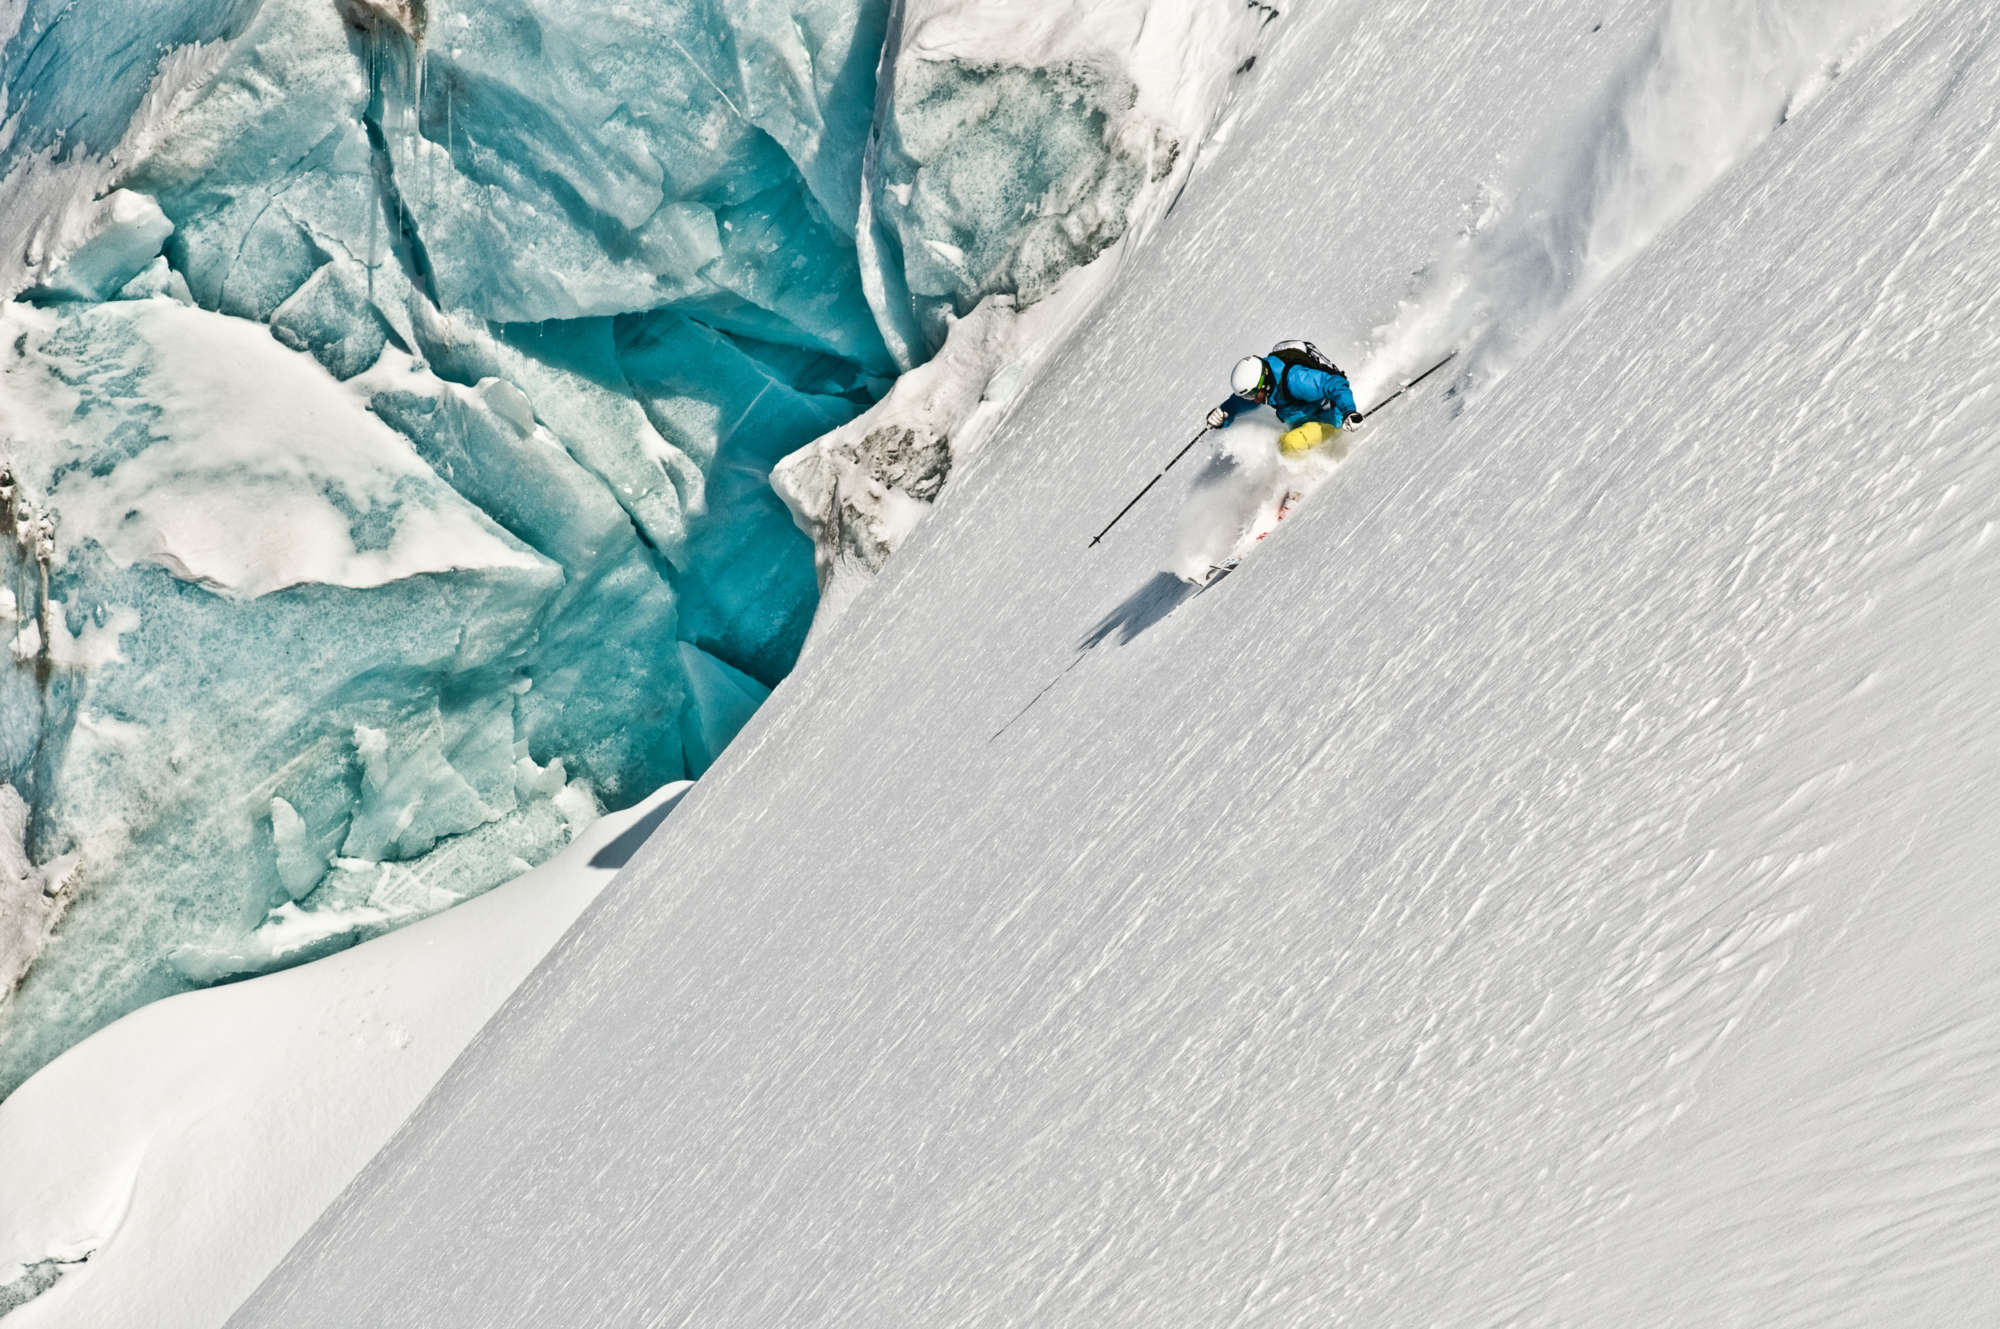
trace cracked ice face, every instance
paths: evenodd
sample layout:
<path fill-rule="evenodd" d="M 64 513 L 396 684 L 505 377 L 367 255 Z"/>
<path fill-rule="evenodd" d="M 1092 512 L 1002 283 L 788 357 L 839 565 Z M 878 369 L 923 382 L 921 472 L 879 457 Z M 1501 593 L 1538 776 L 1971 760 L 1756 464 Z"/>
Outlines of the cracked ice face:
<path fill-rule="evenodd" d="M 41 910 L 24 982 L 0 1012 L 0 1092 L 88 1030 L 153 996 L 323 953 L 497 883 L 549 854 L 598 811 L 705 768 L 795 660 L 819 597 L 811 545 L 768 483 L 778 460 L 854 418 L 986 295 L 1027 303 L 1116 238 L 1156 145 L 1117 118 L 1132 96 L 1115 74 L 933 57 L 904 64 L 878 173 L 864 172 L 889 0 L 664 1 L 642 7 L 606 0 L 196 0 L 95 12 L 28 0 L 1 51 L 0 216 L 28 238 L 0 267 L 0 431 L 16 479 L 0 569 L 12 661 L 0 669 L 0 786 L 20 802 L 23 869 L 85 883 L 52 935 Z M 912 514 L 938 491 L 952 458 L 935 432 L 882 465 Z"/>
<path fill-rule="evenodd" d="M 61 520 L 46 588 L 36 581 L 34 535 L 6 551 L 9 627 L 21 662 L 0 679 L 0 786 L 21 802 L 24 863 L 76 855 L 91 886 L 38 957 L 0 1022 L 0 1090 L 94 1025 L 145 998 L 321 952 L 482 889 L 545 857 L 591 815 L 707 765 L 795 657 L 816 600 L 810 548 L 765 482 L 772 463 L 872 401 L 894 370 L 862 293 L 851 233 L 885 5 L 802 4 L 773 26 L 701 5 L 428 5 L 400 0 L 268 0 L 124 12 L 117 43 L 53 5 L 29 5 L 1 63 L 15 115 L 6 153 L 96 151 L 125 187 L 49 234 L 71 252 L 4 318 L 5 432 L 21 498 Z M 120 52 L 208 42 L 155 77 Z"/>

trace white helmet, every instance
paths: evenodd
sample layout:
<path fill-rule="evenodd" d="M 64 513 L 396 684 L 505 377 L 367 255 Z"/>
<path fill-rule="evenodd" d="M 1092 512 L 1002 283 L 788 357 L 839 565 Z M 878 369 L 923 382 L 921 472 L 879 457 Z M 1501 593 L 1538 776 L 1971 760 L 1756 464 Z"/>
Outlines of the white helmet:
<path fill-rule="evenodd" d="M 1230 384 L 1232 392 L 1246 398 L 1268 385 L 1269 371 L 1262 357 L 1249 356 L 1237 361 L 1231 375 Z"/>

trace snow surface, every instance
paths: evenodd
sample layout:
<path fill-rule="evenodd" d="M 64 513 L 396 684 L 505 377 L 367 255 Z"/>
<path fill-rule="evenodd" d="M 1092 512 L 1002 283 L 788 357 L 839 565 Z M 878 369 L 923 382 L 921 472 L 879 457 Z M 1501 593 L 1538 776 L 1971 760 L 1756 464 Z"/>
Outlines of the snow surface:
<path fill-rule="evenodd" d="M 2000 488 L 2000 17 L 1982 0 L 1481 5 L 1388 0 L 1289 16 L 1232 141 L 1098 316 L 721 762 L 233 1322 L 236 1326 L 457 1325 L 1928 1325 L 2000 1318 L 2000 896 L 1995 896 L 2000 554 L 1990 496 Z M 1431 351 L 1406 330 L 1468 308 L 1439 279 L 1483 236 L 1572 234 L 1631 217 L 1581 282 L 1562 262 L 1504 264 L 1508 287 L 1474 291 L 1470 361 L 1373 420 L 1346 462 L 1231 578 L 1190 599 L 1163 567 L 1194 472 L 1178 472 L 1102 547 L 1085 541 L 1185 438 L 1240 348 L 1303 333 L 1347 359 L 1383 328 L 1360 376 L 1367 402 Z M 1689 123 L 1727 86 L 1754 88 L 1699 172 L 1657 171 L 1634 125 Z M 1555 187 L 1576 163 L 1633 171 L 1632 192 Z M 1714 79 L 1654 76 L 1690 56 L 1729 66 Z"/>
<path fill-rule="evenodd" d="M 684 782 L 593 824 L 555 859 L 463 907 L 303 968 L 155 1003 L 120 1021 L 54 1062 L 0 1108 L 0 1310 L 10 1329 L 139 1326 L 194 1329 L 220 1324 L 405 1117 L 478 1029 L 634 849 L 689 788 Z M 22 1271 L 40 1266 L 48 1288 L 32 1299 Z"/>
<path fill-rule="evenodd" d="M 17 304 L 0 315 L 0 342 L 37 347 L 32 368 L 19 351 L 0 354 L 9 399 L 0 405 L 0 431 L 19 439 L 76 434 L 71 450 L 32 450 L 16 463 L 18 476 L 61 511 L 69 547 L 91 539 L 121 566 L 150 562 L 222 595 L 253 598 L 305 583 L 363 588 L 433 573 L 472 569 L 517 570 L 552 577 L 556 570 L 435 477 L 403 440 L 305 354 L 282 347 L 260 326 L 164 300 L 116 302 L 66 316 Z M 135 412 L 117 408 L 135 399 L 154 442 L 135 450 L 126 442 Z M 380 531 L 356 521 L 356 514 L 377 513 Z M 88 467 L 75 466 L 77 453 L 92 457 Z M 88 337 L 92 356 L 73 349 Z M 357 543 L 357 526 L 374 538 Z"/>

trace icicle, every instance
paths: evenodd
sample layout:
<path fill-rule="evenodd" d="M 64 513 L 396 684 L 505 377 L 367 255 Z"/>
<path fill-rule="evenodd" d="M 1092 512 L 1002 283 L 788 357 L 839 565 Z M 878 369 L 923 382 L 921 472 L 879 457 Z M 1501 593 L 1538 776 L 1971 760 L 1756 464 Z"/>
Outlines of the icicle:
<path fill-rule="evenodd" d="M 53 669 L 53 613 L 50 579 L 55 548 L 56 516 L 50 512 L 42 512 L 34 524 L 34 555 L 39 574 L 39 595 L 37 615 L 39 634 L 36 674 L 38 682 L 46 686 Z"/>
<path fill-rule="evenodd" d="M 38 681 L 46 685 L 52 672 L 53 610 L 51 598 L 51 570 L 55 553 L 58 518 L 54 512 L 43 510 L 27 499 L 11 467 L 0 465 L 0 534 L 11 534 L 18 555 L 13 610 L 17 622 L 33 618 L 39 638 L 35 645 L 35 669 Z M 36 572 L 31 576 L 27 570 L 31 559 Z"/>
<path fill-rule="evenodd" d="M 381 216 L 386 205 L 380 160 L 371 164 L 371 181 L 373 188 L 373 205 L 369 210 L 369 228 L 367 252 L 367 294 L 370 305 L 375 301 L 375 277 L 379 259 Z M 364 38 L 369 57 L 369 85 L 371 102 L 379 108 L 381 99 L 379 69 L 379 37 L 375 28 L 371 25 L 366 30 Z"/>

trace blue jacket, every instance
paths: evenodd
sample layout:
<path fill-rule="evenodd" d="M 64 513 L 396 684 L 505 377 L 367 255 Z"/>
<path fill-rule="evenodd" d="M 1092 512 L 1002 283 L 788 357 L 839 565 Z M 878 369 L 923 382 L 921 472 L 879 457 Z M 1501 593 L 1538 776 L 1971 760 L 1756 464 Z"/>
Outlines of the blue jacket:
<path fill-rule="evenodd" d="M 1349 381 L 1344 375 L 1330 374 L 1304 365 L 1289 365 L 1273 356 L 1264 356 L 1264 360 L 1275 385 L 1266 403 L 1289 429 L 1318 418 L 1337 425 L 1357 409 Z M 1233 394 L 1220 407 L 1228 417 L 1225 427 L 1241 415 L 1257 408 L 1261 404 Z"/>

